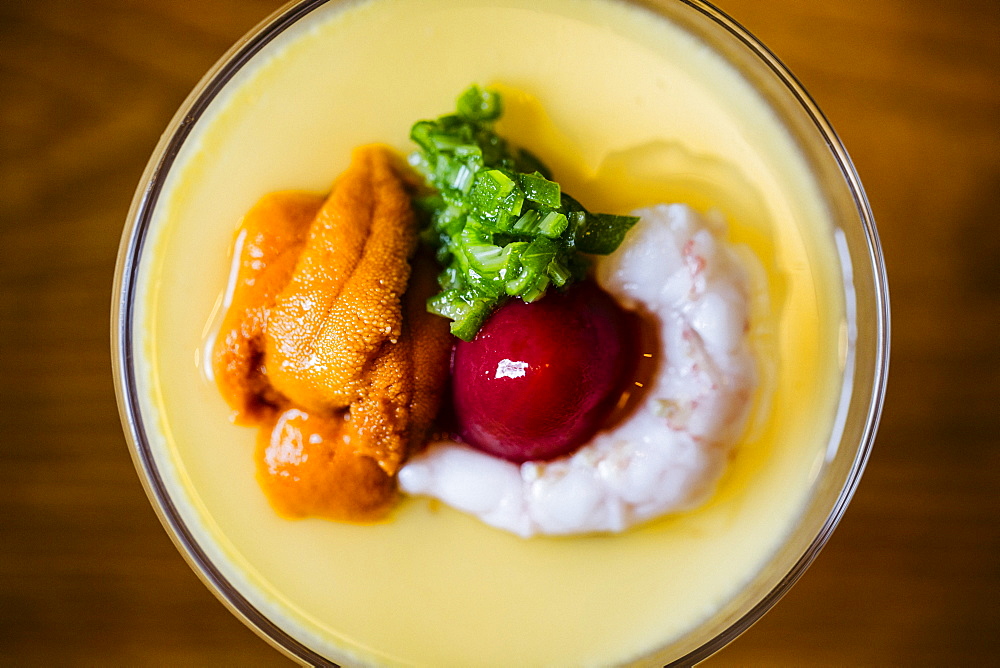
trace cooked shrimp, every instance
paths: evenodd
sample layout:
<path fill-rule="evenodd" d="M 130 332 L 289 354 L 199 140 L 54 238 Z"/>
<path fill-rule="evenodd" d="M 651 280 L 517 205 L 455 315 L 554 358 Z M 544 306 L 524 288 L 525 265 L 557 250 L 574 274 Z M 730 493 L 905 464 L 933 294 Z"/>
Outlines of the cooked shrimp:
<path fill-rule="evenodd" d="M 744 427 L 755 382 L 754 360 L 749 341 L 749 289 L 745 268 L 721 239 L 723 227 L 720 220 L 703 218 L 683 205 L 661 205 L 636 212 L 641 218 L 616 253 L 597 262 L 596 280 L 623 306 L 656 322 L 661 348 L 660 361 L 638 406 L 616 426 L 600 433 L 573 454 L 553 461 L 512 464 L 455 442 L 437 442 L 409 462 L 398 474 L 404 492 L 435 497 L 496 527 L 524 536 L 620 531 L 651 518 L 697 506 L 711 493 L 734 443 Z"/>

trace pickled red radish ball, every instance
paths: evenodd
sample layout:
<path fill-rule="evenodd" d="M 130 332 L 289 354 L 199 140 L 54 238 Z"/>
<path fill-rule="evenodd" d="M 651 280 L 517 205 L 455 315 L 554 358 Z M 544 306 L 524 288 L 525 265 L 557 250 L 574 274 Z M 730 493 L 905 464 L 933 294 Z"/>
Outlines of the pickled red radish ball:
<path fill-rule="evenodd" d="M 548 460 L 567 454 L 586 442 L 599 429 L 620 396 L 624 382 L 635 367 L 635 333 L 630 317 L 607 294 L 587 280 L 563 292 L 552 291 L 537 302 L 527 303 L 515 298 L 496 311 L 485 323 L 471 342 L 459 341 L 454 351 L 453 374 L 454 409 L 459 433 L 467 443 L 490 454 L 517 463 L 532 460 Z"/>

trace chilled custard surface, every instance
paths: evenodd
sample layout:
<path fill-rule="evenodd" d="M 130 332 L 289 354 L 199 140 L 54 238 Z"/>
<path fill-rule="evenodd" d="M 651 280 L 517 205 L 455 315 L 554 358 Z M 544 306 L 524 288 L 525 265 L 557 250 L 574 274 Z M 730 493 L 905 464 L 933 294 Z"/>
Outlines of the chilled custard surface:
<path fill-rule="evenodd" d="M 779 122 L 734 70 L 690 34 L 640 9 L 600 0 L 493 1 L 376 0 L 323 7 L 276 39 L 234 78 L 193 130 L 164 186 L 141 261 L 135 334 L 140 395 L 156 463 L 184 522 L 222 573 L 253 605 L 302 643 L 337 662 L 437 666 L 516 665 L 604 665 L 631 661 L 671 643 L 726 604 L 762 567 L 799 516 L 821 467 L 841 386 L 838 340 L 844 309 L 830 218 L 808 168 Z M 702 211 L 717 207 L 729 220 L 731 242 L 748 246 L 766 268 L 757 278 L 752 334 L 764 374 L 751 423 L 716 494 L 699 510 L 664 518 L 619 535 L 523 540 L 425 500 L 409 499 L 386 521 L 372 526 L 280 518 L 269 506 L 254 477 L 254 428 L 235 426 L 213 380 L 205 353 L 222 309 L 231 247 L 241 217 L 264 193 L 292 189 L 325 192 L 358 145 L 379 142 L 408 153 L 410 124 L 449 110 L 457 93 L 472 82 L 499 86 L 508 105 L 498 132 L 539 155 L 566 189 L 591 209 L 620 213 L 666 200 L 684 202 Z"/>

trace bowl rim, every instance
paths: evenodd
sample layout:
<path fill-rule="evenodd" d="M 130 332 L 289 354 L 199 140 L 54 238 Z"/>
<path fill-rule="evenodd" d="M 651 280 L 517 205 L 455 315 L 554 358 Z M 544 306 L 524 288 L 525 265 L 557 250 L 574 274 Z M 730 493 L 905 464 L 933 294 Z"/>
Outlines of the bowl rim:
<path fill-rule="evenodd" d="M 139 268 L 153 216 L 170 170 L 195 125 L 226 86 L 260 51 L 304 17 L 323 6 L 378 0 L 293 0 L 266 17 L 228 49 L 196 85 L 175 114 L 157 144 L 141 178 L 130 207 L 120 243 L 114 281 L 111 320 L 112 367 L 120 417 L 134 464 L 149 500 L 166 531 L 191 568 L 221 602 L 259 636 L 291 659 L 317 666 L 336 665 L 289 634 L 251 603 L 212 561 L 183 520 L 168 491 L 146 435 L 138 393 L 133 334 Z M 682 666 L 701 662 L 746 631 L 777 603 L 815 560 L 842 518 L 859 483 L 876 436 L 887 385 L 890 342 L 889 294 L 885 263 L 872 211 L 854 164 L 830 123 L 801 83 L 772 52 L 730 16 L 705 0 L 616 0 L 664 16 L 667 4 L 683 5 L 715 23 L 756 56 L 795 99 L 824 140 L 852 196 L 866 242 L 874 290 L 875 351 L 872 386 L 860 440 L 851 467 L 835 503 L 816 536 L 778 582 L 759 601 L 721 632 L 667 665 Z"/>
<path fill-rule="evenodd" d="M 322 5 L 345 0 L 292 0 L 263 19 L 223 54 L 197 84 L 179 108 L 164 131 L 149 160 L 131 204 L 119 248 L 114 280 L 111 330 L 114 379 L 120 417 L 133 461 L 150 502 L 169 536 L 194 572 L 223 604 L 256 634 L 289 658 L 317 666 L 336 665 L 289 634 L 251 603 L 211 560 L 179 513 L 166 486 L 147 438 L 138 394 L 134 350 L 133 331 L 139 266 L 156 206 L 170 170 L 194 126 L 225 87 L 255 55 L 298 21 Z"/>

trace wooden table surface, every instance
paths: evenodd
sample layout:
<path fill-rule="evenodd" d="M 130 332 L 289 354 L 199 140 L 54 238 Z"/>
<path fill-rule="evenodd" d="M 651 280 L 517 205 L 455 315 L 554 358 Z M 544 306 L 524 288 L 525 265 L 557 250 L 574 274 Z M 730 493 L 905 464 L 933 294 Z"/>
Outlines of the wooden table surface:
<path fill-rule="evenodd" d="M 192 573 L 162 530 L 139 484 L 120 428 L 112 385 L 108 334 L 112 276 L 118 240 L 134 188 L 158 136 L 189 90 L 230 44 L 278 5 L 272 0 L 2 0 L 0 9 L 0 656 L 3 665 L 287 665 L 286 661 L 233 618 Z M 893 330 L 892 368 L 882 427 L 862 485 L 837 532 L 811 569 L 772 612 L 705 665 L 939 666 L 991 664 L 1000 658 L 1000 436 L 998 327 L 1000 323 L 1000 219 L 1000 4 L 993 0 L 720 0 L 720 5 L 778 54 L 813 94 L 847 145 L 865 185 L 881 232 L 892 292 Z"/>

